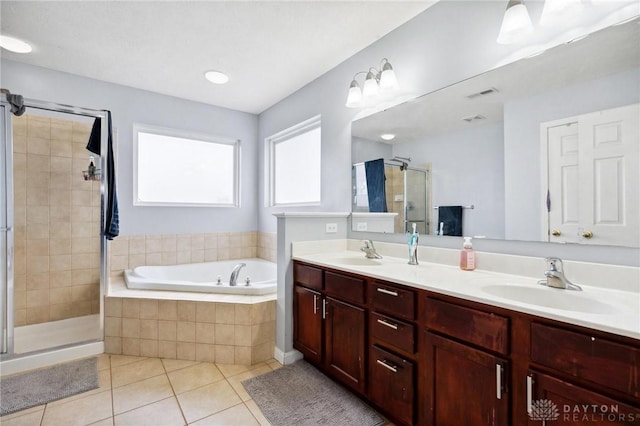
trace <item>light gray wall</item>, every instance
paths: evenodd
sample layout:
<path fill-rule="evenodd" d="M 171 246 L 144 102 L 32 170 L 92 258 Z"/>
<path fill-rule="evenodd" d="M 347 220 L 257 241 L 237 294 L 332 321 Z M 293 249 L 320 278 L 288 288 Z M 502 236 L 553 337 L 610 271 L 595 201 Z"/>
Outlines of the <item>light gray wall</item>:
<path fill-rule="evenodd" d="M 537 240 L 542 233 L 541 210 L 544 205 L 546 190 L 541 187 L 541 163 L 535 159 L 541 159 L 540 124 L 546 122 L 631 104 L 640 102 L 640 69 L 634 69 L 613 75 L 547 92 L 531 97 L 507 103 L 504 108 L 505 124 L 505 218 L 506 238 L 518 240 Z"/>
<path fill-rule="evenodd" d="M 432 202 L 433 206 L 446 205 L 475 205 L 474 209 L 463 209 L 463 236 L 484 236 L 488 238 L 504 238 L 504 173 L 503 150 L 503 124 L 499 122 L 480 126 L 473 126 L 467 129 L 418 141 L 393 145 L 393 155 L 412 158 L 412 164 L 420 164 L 430 162 L 432 167 Z M 437 213 L 434 213 L 434 222 L 437 226 Z"/>
<path fill-rule="evenodd" d="M 351 155 L 350 124 L 360 111 L 344 107 L 349 84 L 356 72 L 379 66 L 380 59 L 387 57 L 391 63 L 404 90 L 415 95 L 428 93 L 491 69 L 518 56 L 521 47 L 501 45 L 495 42 L 505 7 L 505 1 L 441 1 L 418 16 L 348 59 L 333 69 L 260 114 L 258 140 L 260 176 L 264 170 L 264 139 L 270 135 L 317 114 L 322 115 L 322 202 L 320 206 L 289 209 L 297 211 L 344 211 L 350 209 Z M 572 260 L 640 266 L 640 250 L 627 248 L 563 245 L 543 243 L 490 240 L 483 240 L 473 245 L 479 250 L 535 256 L 557 256 Z M 259 190 L 259 229 L 265 232 L 276 232 L 276 219 L 272 216 L 276 210 L 265 206 L 262 186 Z M 442 247 L 460 247 L 462 242 L 452 237 L 426 237 L 420 240 L 421 244 Z M 351 238 L 372 238 L 377 240 L 403 242 L 404 235 L 374 234 L 349 231 Z M 529 2 L 527 6 L 535 23 L 539 17 L 544 2 Z M 520 186 L 521 180 L 505 185 L 508 197 Z M 512 167 L 504 172 L 510 175 Z M 509 163 L 509 158 L 505 157 L 505 164 Z"/>
<path fill-rule="evenodd" d="M 385 143 L 372 141 L 360 138 L 353 137 L 351 141 L 352 145 L 351 149 L 352 163 L 358 163 L 381 158 L 388 160 L 393 157 L 392 150 L 392 145 Z"/>
<path fill-rule="evenodd" d="M 113 124 L 117 132 L 117 181 L 120 216 L 120 229 L 122 235 L 149 233 L 187 233 L 248 231 L 257 230 L 257 190 L 257 155 L 256 140 L 258 117 L 254 115 L 82 77 L 2 59 L 0 85 L 23 97 L 95 109 L 107 109 L 112 111 Z M 241 208 L 184 207 L 134 207 L 132 188 L 133 171 L 132 158 L 132 126 L 135 122 L 214 135 L 241 140 Z"/>

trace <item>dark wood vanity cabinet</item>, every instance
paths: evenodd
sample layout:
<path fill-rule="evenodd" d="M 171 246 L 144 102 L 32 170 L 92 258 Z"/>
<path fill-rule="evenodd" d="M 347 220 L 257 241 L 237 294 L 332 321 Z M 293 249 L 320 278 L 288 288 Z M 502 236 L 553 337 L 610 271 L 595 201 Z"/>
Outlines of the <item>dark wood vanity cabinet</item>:
<path fill-rule="evenodd" d="M 294 267 L 294 347 L 302 352 L 308 360 L 333 377 L 356 391 L 397 425 L 539 425 L 547 413 L 538 411 L 542 403 L 555 404 L 558 415 L 547 424 L 587 425 L 640 424 L 640 341 L 506 309 L 357 275 L 317 267 L 296 261 Z"/>
<path fill-rule="evenodd" d="M 293 301 L 294 323 L 293 347 L 303 353 L 306 359 L 349 387 L 361 393 L 365 393 L 365 368 L 366 356 L 365 352 L 366 312 L 364 308 L 364 280 L 323 270 L 296 262 L 294 266 L 294 297 Z"/>

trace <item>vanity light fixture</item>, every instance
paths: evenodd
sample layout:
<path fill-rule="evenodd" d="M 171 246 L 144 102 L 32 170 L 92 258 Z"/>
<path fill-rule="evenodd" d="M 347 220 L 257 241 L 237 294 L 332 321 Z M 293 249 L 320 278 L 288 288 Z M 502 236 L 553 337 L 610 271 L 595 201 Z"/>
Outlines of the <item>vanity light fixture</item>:
<path fill-rule="evenodd" d="M 524 3 L 524 0 L 509 0 L 504 16 L 497 40 L 498 44 L 509 44 L 516 43 L 523 40 L 528 35 L 533 32 L 533 26 L 527 9 Z"/>
<path fill-rule="evenodd" d="M 31 45 L 21 40 L 16 38 L 3 35 L 0 35 L 0 47 L 15 53 L 31 53 L 32 49 Z"/>
<path fill-rule="evenodd" d="M 228 82 L 229 78 L 226 74 L 219 71 L 216 71 L 213 70 L 205 72 L 205 78 L 212 83 L 217 84 L 224 84 Z"/>
<path fill-rule="evenodd" d="M 387 58 L 383 58 L 380 67 L 380 71 L 372 67 L 367 71 L 358 72 L 354 76 L 349 88 L 346 106 L 350 108 L 355 108 L 373 104 L 382 96 L 387 96 L 393 94 L 399 87 L 397 79 L 392 67 Z M 364 84 L 361 90 L 356 78 L 359 74 L 366 74 Z"/>
<path fill-rule="evenodd" d="M 395 134 L 385 133 L 380 135 L 380 138 L 386 141 L 388 141 L 393 140 L 396 136 Z"/>

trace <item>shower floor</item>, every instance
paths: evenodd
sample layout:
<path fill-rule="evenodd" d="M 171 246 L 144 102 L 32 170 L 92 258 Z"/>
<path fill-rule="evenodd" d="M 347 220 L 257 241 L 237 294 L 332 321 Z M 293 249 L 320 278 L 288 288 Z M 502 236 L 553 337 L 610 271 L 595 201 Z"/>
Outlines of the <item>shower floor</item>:
<path fill-rule="evenodd" d="M 14 329 L 14 353 L 19 354 L 47 349 L 94 340 L 102 340 L 102 334 L 100 328 L 100 318 L 98 314 L 84 316 L 39 324 L 17 327 Z"/>

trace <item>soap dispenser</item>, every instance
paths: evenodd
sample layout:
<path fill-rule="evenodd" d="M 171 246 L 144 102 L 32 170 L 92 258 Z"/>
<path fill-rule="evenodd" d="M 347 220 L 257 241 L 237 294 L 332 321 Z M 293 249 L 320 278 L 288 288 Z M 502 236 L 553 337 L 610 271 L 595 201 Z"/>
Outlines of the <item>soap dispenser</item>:
<path fill-rule="evenodd" d="M 460 253 L 460 269 L 468 271 L 471 271 L 475 269 L 475 253 L 472 246 L 471 237 L 464 237 L 463 247 Z"/>

